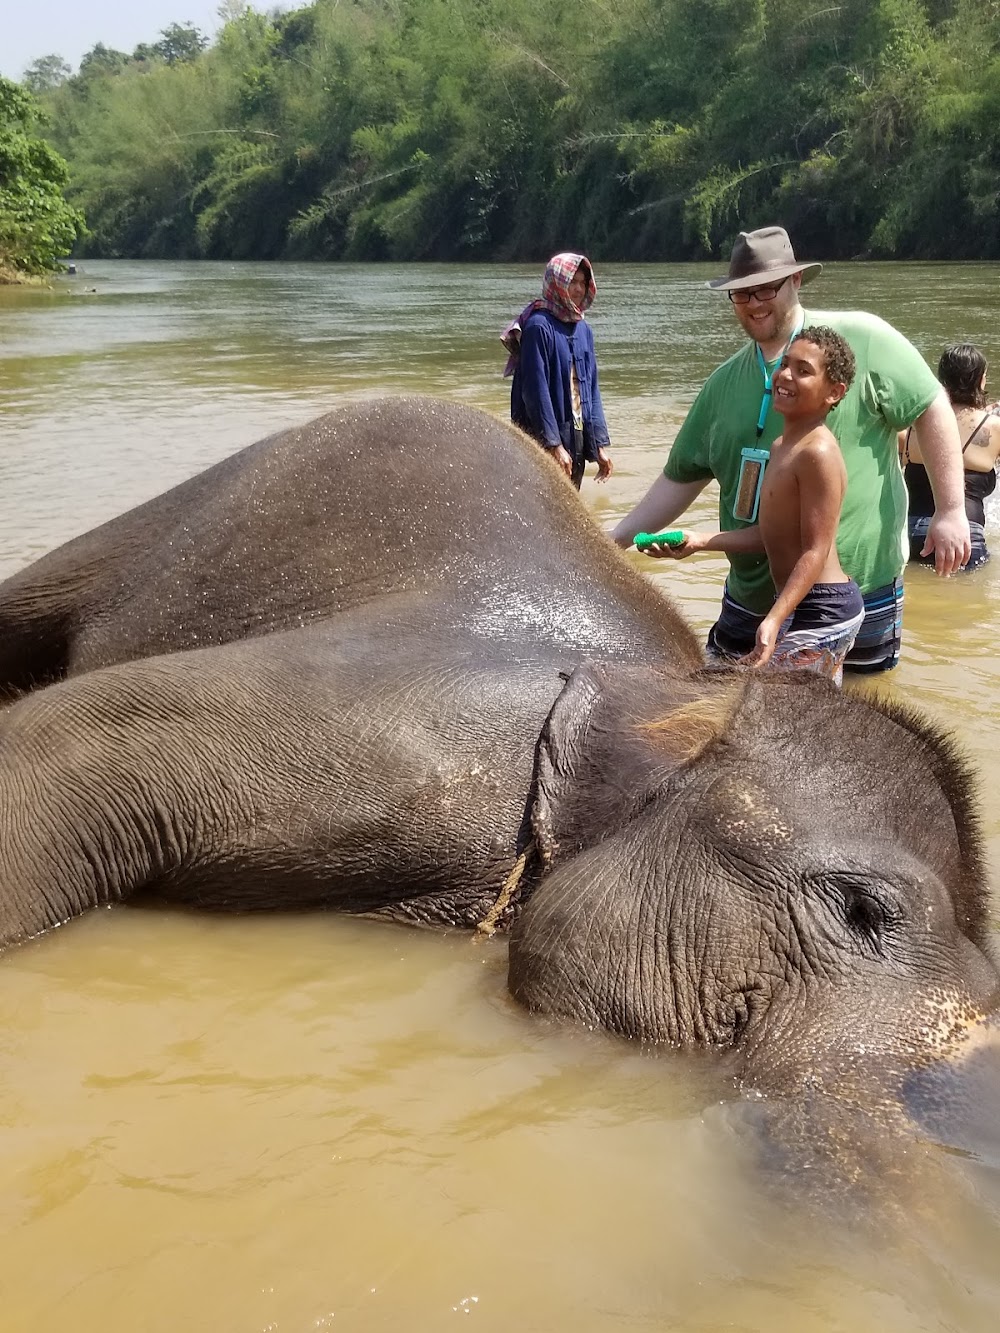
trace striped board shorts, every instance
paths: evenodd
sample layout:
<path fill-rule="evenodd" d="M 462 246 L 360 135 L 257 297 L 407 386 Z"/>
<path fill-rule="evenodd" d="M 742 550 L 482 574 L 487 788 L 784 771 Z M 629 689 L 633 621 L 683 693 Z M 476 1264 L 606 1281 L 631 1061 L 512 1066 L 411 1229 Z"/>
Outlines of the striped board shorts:
<path fill-rule="evenodd" d="M 849 672 L 873 674 L 895 668 L 900 658 L 903 599 L 903 580 L 900 576 L 891 583 L 863 595 L 864 616 L 853 644 L 844 660 L 844 669 Z M 751 652 L 755 645 L 757 629 L 763 617 L 746 609 L 729 595 L 727 588 L 724 592 L 720 616 L 709 632 L 705 651 L 709 661 L 730 662 Z"/>
<path fill-rule="evenodd" d="M 782 627 L 769 664 L 775 670 L 804 670 L 821 675 L 840 685 L 842 681 L 845 658 L 853 644 L 864 619 L 864 603 L 860 591 L 852 579 L 844 583 L 815 584 Z"/>

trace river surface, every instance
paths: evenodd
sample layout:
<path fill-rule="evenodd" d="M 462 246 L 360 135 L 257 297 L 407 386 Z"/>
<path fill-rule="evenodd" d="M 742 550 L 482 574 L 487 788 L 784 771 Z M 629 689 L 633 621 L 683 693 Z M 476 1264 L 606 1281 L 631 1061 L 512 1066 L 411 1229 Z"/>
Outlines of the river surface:
<path fill-rule="evenodd" d="M 775 1203 L 759 1183 L 739 1107 L 724 1106 L 706 1071 L 590 1033 L 555 1030 L 524 1015 L 505 996 L 506 946 L 330 917 L 219 920 L 146 909 L 95 913 L 3 959 L 0 992 L 0 1331 L 297 1333 L 325 1329 L 436 1331 L 468 1316 L 482 1330 L 526 1333 L 908 1331 L 993 1332 L 1000 1319 L 1000 1181 L 995 1162 L 968 1157 L 912 1207 L 912 1224 L 874 1244 L 870 1236 Z M 357 398 L 384 392 L 430 392 L 506 414 L 508 385 L 496 332 L 537 292 L 537 267 L 240 265 L 87 261 L 47 291 L 0 289 L 0 576 L 260 437 Z M 608 526 L 646 491 L 703 376 L 740 343 L 727 301 L 702 286 L 718 267 L 617 265 L 599 268 L 593 326 L 617 470 L 606 487 L 586 479 L 583 499 Z M 1000 558 L 977 573 L 942 582 L 925 568 L 907 571 L 904 663 L 880 688 L 918 704 L 955 733 L 978 769 L 993 885 L 1000 865 L 1000 677 L 994 636 L 1000 626 Z M 865 308 L 891 319 L 934 364 L 945 341 L 976 341 L 1000 365 L 996 265 L 831 265 L 809 293 L 811 307 Z M 651 571 L 701 631 L 713 621 L 725 564 L 707 556 Z M 705 494 L 694 517 L 711 523 L 713 496 Z"/>

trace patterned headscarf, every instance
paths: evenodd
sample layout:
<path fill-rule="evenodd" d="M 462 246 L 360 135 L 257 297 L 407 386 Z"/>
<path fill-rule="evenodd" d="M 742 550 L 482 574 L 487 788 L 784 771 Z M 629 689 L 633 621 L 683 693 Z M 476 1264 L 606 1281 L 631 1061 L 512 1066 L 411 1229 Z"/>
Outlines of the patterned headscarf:
<path fill-rule="evenodd" d="M 521 331 L 524 322 L 535 310 L 546 309 L 563 322 L 578 322 L 584 318 L 596 295 L 596 286 L 591 263 L 584 255 L 566 252 L 553 256 L 546 266 L 542 286 L 542 297 L 533 301 L 501 332 L 500 339 L 509 354 L 503 376 L 510 376 L 515 369 L 520 350 Z M 568 287 L 581 265 L 585 266 L 587 289 L 582 303 L 579 307 L 570 299 Z"/>

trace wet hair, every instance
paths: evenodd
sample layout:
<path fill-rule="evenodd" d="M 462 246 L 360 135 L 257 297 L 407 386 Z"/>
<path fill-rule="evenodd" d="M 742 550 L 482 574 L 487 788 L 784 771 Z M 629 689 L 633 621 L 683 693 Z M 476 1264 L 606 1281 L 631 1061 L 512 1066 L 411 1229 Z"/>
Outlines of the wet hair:
<path fill-rule="evenodd" d="M 976 346 L 971 344 L 955 344 L 947 346 L 941 356 L 938 367 L 938 377 L 953 405 L 981 408 L 986 405 L 986 395 L 981 385 L 987 366 L 986 358 Z"/>
<path fill-rule="evenodd" d="M 831 383 L 842 383 L 849 389 L 855 376 L 856 364 L 852 349 L 842 335 L 827 326 L 814 326 L 802 329 L 791 342 L 805 341 L 818 348 L 822 354 L 824 370 Z"/>

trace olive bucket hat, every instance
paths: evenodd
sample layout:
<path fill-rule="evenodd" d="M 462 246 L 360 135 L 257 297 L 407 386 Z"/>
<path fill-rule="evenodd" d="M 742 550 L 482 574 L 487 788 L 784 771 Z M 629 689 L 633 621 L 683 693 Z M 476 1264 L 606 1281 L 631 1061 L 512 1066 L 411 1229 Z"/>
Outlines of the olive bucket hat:
<path fill-rule="evenodd" d="M 822 269 L 821 263 L 797 261 L 788 235 L 784 228 L 773 226 L 749 232 L 741 232 L 734 245 L 727 276 L 706 282 L 709 288 L 722 291 L 728 291 L 763 285 L 768 281 L 780 282 L 795 273 L 801 273 L 803 285 L 816 277 Z"/>

